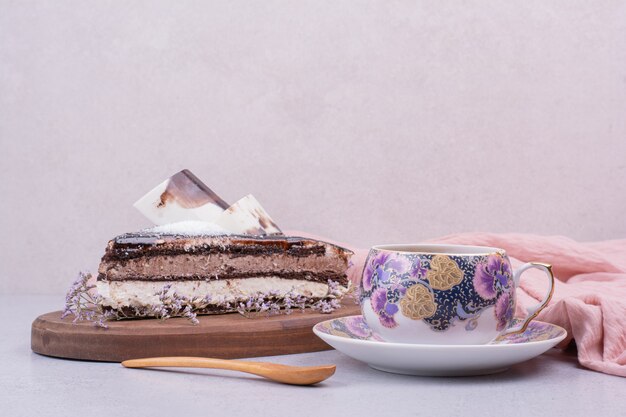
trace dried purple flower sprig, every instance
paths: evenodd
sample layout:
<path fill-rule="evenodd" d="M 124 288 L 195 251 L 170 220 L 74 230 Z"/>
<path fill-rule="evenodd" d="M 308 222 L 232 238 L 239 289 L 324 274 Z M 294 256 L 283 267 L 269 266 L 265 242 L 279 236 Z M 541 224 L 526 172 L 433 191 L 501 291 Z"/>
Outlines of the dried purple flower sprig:
<path fill-rule="evenodd" d="M 279 293 L 275 291 L 254 294 L 241 301 L 233 303 L 224 299 L 213 300 L 211 296 L 190 298 L 171 291 L 171 285 L 165 285 L 157 295 L 159 299 L 159 304 L 142 307 L 134 307 L 132 315 L 126 314 L 121 310 L 105 308 L 102 303 L 102 297 L 92 291 L 96 285 L 90 285 L 91 274 L 81 272 L 66 295 L 66 303 L 62 319 L 73 313 L 74 317 L 73 322 L 84 321 L 92 321 L 96 326 L 107 328 L 105 321 L 144 317 L 155 317 L 163 320 L 173 317 L 185 317 L 193 324 L 199 324 L 197 317 L 199 312 L 206 312 L 208 306 L 230 312 L 238 312 L 246 317 L 250 318 L 262 315 L 291 314 L 294 309 L 298 309 L 302 311 L 307 307 L 322 313 L 330 313 L 341 307 L 340 300 L 347 290 L 334 281 L 328 280 L 328 293 L 322 299 L 303 296 L 292 291 L 279 299 Z"/>
<path fill-rule="evenodd" d="M 78 276 L 66 294 L 65 307 L 60 318 L 64 318 L 70 315 L 74 315 L 73 322 L 84 321 L 90 321 L 99 327 L 107 328 L 106 321 L 116 318 L 116 314 L 112 311 L 105 311 L 102 306 L 101 301 L 101 296 L 91 291 L 96 287 L 88 283 L 93 276 L 89 273 L 79 272 Z"/>
<path fill-rule="evenodd" d="M 185 317 L 194 325 L 199 323 L 196 312 L 198 308 L 193 308 L 200 303 L 208 304 L 210 300 L 209 296 L 196 300 L 180 295 L 175 292 L 170 293 L 171 283 L 164 286 L 160 292 L 156 294 L 159 298 L 160 304 L 150 306 L 143 309 L 135 309 L 139 316 L 146 316 L 158 318 L 165 320 L 171 317 Z"/>

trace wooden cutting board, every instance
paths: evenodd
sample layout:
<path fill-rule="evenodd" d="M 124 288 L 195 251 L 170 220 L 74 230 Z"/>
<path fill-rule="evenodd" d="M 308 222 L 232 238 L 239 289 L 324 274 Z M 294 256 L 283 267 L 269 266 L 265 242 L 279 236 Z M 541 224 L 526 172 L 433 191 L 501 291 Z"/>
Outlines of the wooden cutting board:
<path fill-rule="evenodd" d="M 312 311 L 295 311 L 290 315 L 278 315 L 270 317 L 247 318 L 237 313 L 199 317 L 200 324 L 194 325 L 184 318 L 175 318 L 164 321 L 153 319 L 132 320 L 109 322 L 109 329 L 99 328 L 88 322 L 72 323 L 72 317 L 61 319 L 61 311 L 48 313 L 38 317 L 32 324 L 31 337 L 31 347 L 34 352 L 45 355 L 64 358 L 99 361 L 120 362 L 127 359 L 164 356 L 199 356 L 230 359 L 235 358 L 266 356 L 321 351 L 332 348 L 314 335 L 311 328 L 318 322 L 345 316 L 360 314 L 360 307 L 350 299 L 344 301 L 342 308 L 330 314 L 322 314 Z"/>

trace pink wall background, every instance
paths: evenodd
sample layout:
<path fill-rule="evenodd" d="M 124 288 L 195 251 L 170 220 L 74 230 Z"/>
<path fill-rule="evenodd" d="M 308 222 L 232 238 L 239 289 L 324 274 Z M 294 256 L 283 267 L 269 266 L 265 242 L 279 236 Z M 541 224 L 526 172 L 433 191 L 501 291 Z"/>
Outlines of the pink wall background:
<path fill-rule="evenodd" d="M 149 225 L 130 205 L 147 190 L 181 168 L 190 168 L 230 203 L 252 191 L 282 227 L 305 230 L 364 246 L 388 242 L 411 242 L 462 231 L 522 232 L 566 235 L 583 241 L 626 236 L 626 3 L 617 1 L 489 1 L 427 2 L 419 1 L 107 2 L 62 1 L 0 2 L 0 292 L 62 293 L 78 269 L 95 269 L 109 237 Z"/>

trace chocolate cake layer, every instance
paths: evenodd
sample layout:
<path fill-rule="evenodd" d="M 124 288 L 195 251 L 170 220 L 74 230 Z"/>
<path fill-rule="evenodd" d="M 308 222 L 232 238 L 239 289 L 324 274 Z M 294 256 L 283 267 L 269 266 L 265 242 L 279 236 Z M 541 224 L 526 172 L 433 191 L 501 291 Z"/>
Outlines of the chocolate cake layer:
<path fill-rule="evenodd" d="M 343 285 L 347 284 L 346 270 L 351 251 L 326 242 L 299 237 L 273 236 L 236 236 L 230 235 L 208 236 L 190 236 L 170 235 L 142 232 L 121 235 L 110 241 L 99 268 L 99 280 L 119 281 L 124 280 L 202 280 L 240 278 L 269 275 L 292 279 L 300 279 L 318 282 L 326 282 L 330 279 Z"/>
<path fill-rule="evenodd" d="M 232 256 L 288 254 L 294 256 L 304 256 L 332 254 L 347 261 L 352 252 L 348 250 L 332 244 L 312 239 L 279 235 L 261 236 L 240 235 L 194 236 L 169 235 L 146 232 L 139 232 L 120 235 L 109 242 L 103 261 L 120 260 L 151 256 L 198 253 L 203 254 L 223 253 Z"/>
<path fill-rule="evenodd" d="M 305 257 L 282 253 L 274 254 L 270 256 L 252 255 L 233 257 L 227 253 L 202 254 L 198 253 L 184 254 L 164 255 L 105 261 L 101 263 L 99 270 L 99 279 L 120 280 L 133 279 L 162 280 L 166 278 L 203 279 L 244 278 L 251 275 L 274 275 L 292 279 L 302 274 L 304 279 L 326 282 L 329 278 L 342 283 L 345 279 L 346 262 L 336 256 L 312 255 Z"/>
<path fill-rule="evenodd" d="M 193 275 L 133 275 L 129 274 L 115 278 L 110 277 L 105 274 L 98 274 L 97 281 L 126 281 L 130 280 L 137 281 L 207 281 L 225 279 L 246 279 L 270 274 L 277 277 L 287 279 L 297 279 L 309 281 L 326 283 L 328 280 L 332 280 L 342 285 L 347 285 L 347 279 L 346 274 L 335 274 L 324 272 L 308 272 L 279 271 L 277 272 L 266 271 L 253 275 L 250 273 L 234 273 L 213 276 L 192 274 Z"/>
<path fill-rule="evenodd" d="M 108 306 L 103 306 L 104 311 L 112 311 L 117 312 L 120 319 L 125 319 L 123 318 L 132 319 L 151 318 L 150 314 L 143 313 L 137 314 L 137 309 L 133 307 L 123 306 L 125 307 L 115 308 Z M 215 305 L 209 305 L 201 308 L 194 309 L 194 313 L 201 315 L 218 315 L 222 314 L 235 313 L 239 310 L 234 306 L 227 308 Z M 312 298 L 308 300 L 308 304 L 311 304 L 322 299 L 323 298 Z"/>

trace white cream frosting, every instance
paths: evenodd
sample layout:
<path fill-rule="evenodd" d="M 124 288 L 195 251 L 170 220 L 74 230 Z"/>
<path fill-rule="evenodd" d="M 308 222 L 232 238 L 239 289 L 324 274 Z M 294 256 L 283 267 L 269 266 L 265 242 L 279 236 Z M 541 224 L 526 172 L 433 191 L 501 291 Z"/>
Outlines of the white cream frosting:
<path fill-rule="evenodd" d="M 242 278 L 206 281 L 97 281 L 97 292 L 102 296 L 103 300 L 102 304 L 114 308 L 129 307 L 142 307 L 160 304 L 158 293 L 167 285 L 171 285 L 170 291 L 192 299 L 201 298 L 208 294 L 215 303 L 236 301 L 245 299 L 252 295 L 273 291 L 277 292 L 277 296 L 281 297 L 291 292 L 308 297 L 325 297 L 328 292 L 328 285 L 324 283 L 290 279 L 269 276 L 265 277 Z"/>
<path fill-rule="evenodd" d="M 169 223 L 153 227 L 146 231 L 163 234 L 178 234 L 188 236 L 224 235 L 232 234 L 231 232 L 216 224 L 211 222 L 189 220 L 172 223 Z"/>

